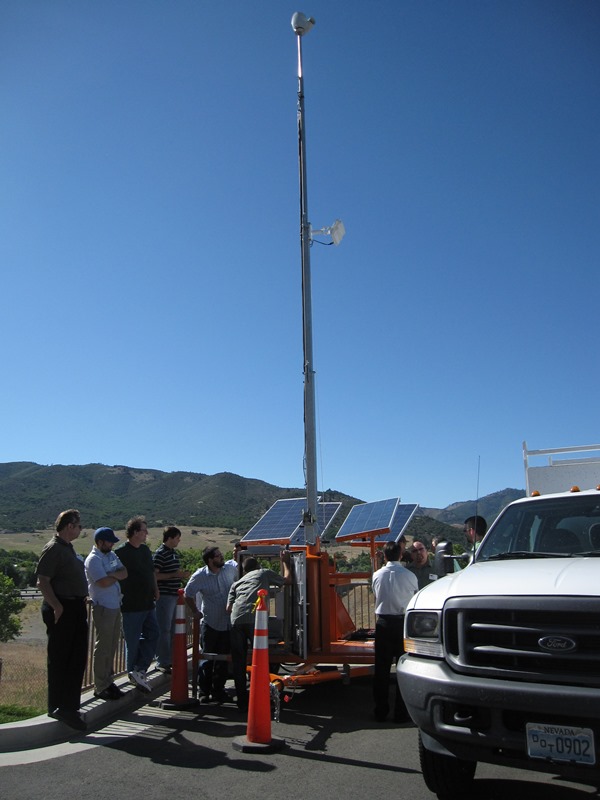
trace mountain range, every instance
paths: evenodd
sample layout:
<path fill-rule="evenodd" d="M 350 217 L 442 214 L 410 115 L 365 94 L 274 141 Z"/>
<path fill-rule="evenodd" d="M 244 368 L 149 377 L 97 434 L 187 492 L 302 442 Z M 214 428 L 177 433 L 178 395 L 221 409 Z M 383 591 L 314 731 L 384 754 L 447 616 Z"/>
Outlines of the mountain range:
<path fill-rule="evenodd" d="M 43 466 L 32 462 L 0 463 L 0 532 L 25 532 L 51 528 L 59 511 L 71 507 L 79 508 L 84 525 L 91 527 L 106 525 L 122 530 L 127 519 L 136 514 L 143 514 L 151 526 L 175 524 L 201 528 L 226 528 L 243 535 L 276 500 L 304 496 L 304 489 L 278 487 L 257 479 L 251 479 L 227 472 L 210 475 L 188 472 L 168 472 L 117 465 L 109 466 L 100 464 Z M 508 502 L 525 495 L 524 490 L 506 489 L 472 501 L 457 502 L 443 509 L 419 508 L 407 532 L 413 535 L 447 537 L 460 540 L 463 531 L 449 526 L 461 525 L 465 518 L 477 511 L 491 522 Z M 321 493 L 322 500 L 342 502 L 340 520 L 344 519 L 351 506 L 363 501 L 338 491 L 329 490 Z"/>

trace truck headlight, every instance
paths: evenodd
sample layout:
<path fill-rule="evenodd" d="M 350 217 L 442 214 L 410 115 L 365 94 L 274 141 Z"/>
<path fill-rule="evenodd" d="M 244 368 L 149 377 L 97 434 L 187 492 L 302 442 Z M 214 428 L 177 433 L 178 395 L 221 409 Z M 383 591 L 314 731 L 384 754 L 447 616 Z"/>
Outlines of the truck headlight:
<path fill-rule="evenodd" d="M 441 640 L 441 616 L 439 612 L 433 611 L 412 611 L 407 614 L 405 626 L 404 648 L 406 653 L 437 658 L 443 658 L 443 648 Z"/>

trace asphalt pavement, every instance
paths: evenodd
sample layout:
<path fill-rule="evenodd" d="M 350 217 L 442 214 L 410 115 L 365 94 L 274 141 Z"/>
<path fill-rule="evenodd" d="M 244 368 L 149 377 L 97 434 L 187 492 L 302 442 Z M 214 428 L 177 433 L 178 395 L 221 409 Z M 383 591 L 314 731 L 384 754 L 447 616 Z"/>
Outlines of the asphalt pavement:
<path fill-rule="evenodd" d="M 275 797 L 290 800 L 327 797 L 362 800 L 389 796 L 419 800 L 431 800 L 434 796 L 426 789 L 420 773 L 416 730 L 412 724 L 377 723 L 373 720 L 370 680 L 359 679 L 346 686 L 339 682 L 312 687 L 294 695 L 289 703 L 283 703 L 279 722 L 272 721 L 272 737 L 285 742 L 278 752 L 253 754 L 235 750 L 234 739 L 245 736 L 248 721 L 233 703 L 204 705 L 180 712 L 160 707 L 161 700 L 168 699 L 158 686 L 147 703 L 110 712 L 112 718 L 103 720 L 98 713 L 94 730 L 82 736 L 66 732 L 67 741 L 0 754 L 0 797 L 5 800 L 61 799 L 94 800 L 106 796 L 131 800 L 169 800 L 177 798 L 200 800 L 243 800 Z M 557 781 L 550 775 L 478 765 L 473 796 L 481 800 L 578 800 L 599 796 L 593 788 Z"/>

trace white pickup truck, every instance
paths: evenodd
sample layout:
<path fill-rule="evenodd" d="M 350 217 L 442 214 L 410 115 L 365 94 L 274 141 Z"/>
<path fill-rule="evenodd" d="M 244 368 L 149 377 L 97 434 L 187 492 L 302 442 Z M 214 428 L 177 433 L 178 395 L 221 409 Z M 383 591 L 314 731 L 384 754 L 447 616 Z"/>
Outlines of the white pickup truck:
<path fill-rule="evenodd" d="M 440 578 L 415 595 L 407 609 L 405 623 L 405 654 L 397 664 L 397 679 L 410 714 L 419 729 L 421 765 L 426 785 L 442 800 L 466 796 L 478 761 L 548 772 L 594 786 L 600 786 L 598 762 L 600 755 L 600 490 L 588 490 L 524 498 L 507 506 L 491 527 L 468 568 Z M 453 571 L 453 561 L 441 547 L 435 556 L 442 573 Z"/>

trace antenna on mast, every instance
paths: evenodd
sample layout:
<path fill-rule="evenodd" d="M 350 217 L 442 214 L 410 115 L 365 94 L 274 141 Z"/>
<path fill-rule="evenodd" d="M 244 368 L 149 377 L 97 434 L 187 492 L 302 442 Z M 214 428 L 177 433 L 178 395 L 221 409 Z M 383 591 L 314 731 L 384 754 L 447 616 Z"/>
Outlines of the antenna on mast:
<path fill-rule="evenodd" d="M 478 509 L 480 486 L 480 468 L 481 456 L 478 455 L 477 473 L 476 490 L 475 513 L 476 521 L 477 526 Z M 477 535 L 475 535 L 472 544 L 473 558 L 476 552 L 477 539 Z"/>

